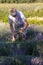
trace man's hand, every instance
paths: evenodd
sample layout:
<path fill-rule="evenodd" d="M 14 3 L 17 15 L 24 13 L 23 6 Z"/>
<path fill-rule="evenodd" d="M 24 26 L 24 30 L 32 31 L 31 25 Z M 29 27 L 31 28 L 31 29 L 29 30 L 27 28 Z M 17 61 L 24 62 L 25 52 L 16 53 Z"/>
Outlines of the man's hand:
<path fill-rule="evenodd" d="M 16 38 L 15 39 L 13 35 L 12 40 L 12 42 L 15 42 Z"/>
<path fill-rule="evenodd" d="M 22 28 L 18 31 L 21 33 L 23 33 L 23 29 Z"/>
<path fill-rule="evenodd" d="M 23 33 L 23 32 L 28 26 L 27 22 L 25 20 L 24 25 L 24 27 L 20 28 L 19 32 L 22 33 Z"/>
<path fill-rule="evenodd" d="M 26 29 L 28 26 L 27 20 L 25 20 L 24 23 L 24 27 L 22 27 L 22 31 L 26 30 Z"/>

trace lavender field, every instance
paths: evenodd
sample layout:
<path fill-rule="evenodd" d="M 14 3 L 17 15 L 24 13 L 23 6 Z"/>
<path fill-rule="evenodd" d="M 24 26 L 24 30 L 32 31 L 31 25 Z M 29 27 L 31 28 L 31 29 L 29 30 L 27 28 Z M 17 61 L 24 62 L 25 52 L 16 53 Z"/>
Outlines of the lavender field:
<path fill-rule="evenodd" d="M 7 23 L 0 23 L 0 65 L 43 65 L 43 26 L 40 25 L 40 26 L 35 25 L 37 26 L 33 25 L 31 25 L 29 26 L 28 39 L 23 42 L 19 40 L 16 40 L 16 41 L 12 43 L 11 40 L 12 36 L 11 38 L 11 32 L 9 26 L 9 24 Z M 35 61 L 34 62 L 34 60 L 35 60 Z"/>
<path fill-rule="evenodd" d="M 43 3 L 22 3 L 24 4 L 20 3 L 22 4 L 18 4 L 12 3 L 14 4 L 7 4 L 9 3 L 4 4 L 0 3 L 0 65 L 43 65 Z M 8 20 L 8 18 L 9 12 L 12 7 L 14 7 L 18 10 L 22 11 L 26 18 L 29 25 L 29 30 L 27 32 L 27 39 L 24 41 L 20 41 L 22 40 L 18 39 L 14 42 L 10 41 L 12 40 L 12 36 L 9 25 Z"/>

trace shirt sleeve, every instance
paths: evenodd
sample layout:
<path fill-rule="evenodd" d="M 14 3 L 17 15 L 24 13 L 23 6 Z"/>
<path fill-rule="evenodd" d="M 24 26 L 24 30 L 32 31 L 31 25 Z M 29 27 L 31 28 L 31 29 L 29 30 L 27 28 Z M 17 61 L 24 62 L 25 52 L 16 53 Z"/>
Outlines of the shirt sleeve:
<path fill-rule="evenodd" d="M 26 19 L 22 12 L 20 12 L 20 16 L 23 22 L 26 20 Z"/>
<path fill-rule="evenodd" d="M 9 23 L 11 23 L 15 22 L 15 18 L 10 15 L 9 14 L 8 19 Z"/>

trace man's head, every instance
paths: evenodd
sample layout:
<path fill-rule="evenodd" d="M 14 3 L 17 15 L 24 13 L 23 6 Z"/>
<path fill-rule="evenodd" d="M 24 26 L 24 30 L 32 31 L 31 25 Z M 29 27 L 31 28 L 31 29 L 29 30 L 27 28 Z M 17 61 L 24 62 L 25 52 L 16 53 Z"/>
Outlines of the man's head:
<path fill-rule="evenodd" d="M 15 17 L 17 12 L 15 8 L 11 8 L 10 13 L 11 15 Z"/>

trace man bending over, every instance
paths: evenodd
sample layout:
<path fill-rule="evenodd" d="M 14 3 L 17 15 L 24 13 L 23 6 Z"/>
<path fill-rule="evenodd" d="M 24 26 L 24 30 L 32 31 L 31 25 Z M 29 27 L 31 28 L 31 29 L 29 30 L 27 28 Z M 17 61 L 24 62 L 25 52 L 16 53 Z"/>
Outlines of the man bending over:
<path fill-rule="evenodd" d="M 21 33 L 22 34 L 22 38 L 24 38 L 25 39 L 28 26 L 27 21 L 25 17 L 21 11 L 18 11 L 14 8 L 13 7 L 10 11 L 10 13 L 8 17 L 9 22 L 11 31 L 12 33 L 12 37 L 13 35 L 12 41 L 14 42 L 16 39 L 17 32 Z"/>

